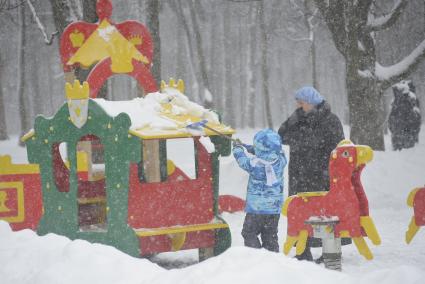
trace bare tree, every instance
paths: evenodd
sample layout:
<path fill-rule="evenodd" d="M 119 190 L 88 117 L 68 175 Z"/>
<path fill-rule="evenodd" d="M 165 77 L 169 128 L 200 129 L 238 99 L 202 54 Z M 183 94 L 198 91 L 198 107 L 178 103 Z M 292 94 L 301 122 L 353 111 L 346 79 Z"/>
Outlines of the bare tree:
<path fill-rule="evenodd" d="M 22 5 L 23 5 L 26 0 L 0 0 L 0 12 L 10 10 L 12 10 Z"/>
<path fill-rule="evenodd" d="M 70 23 L 69 19 L 71 18 L 70 15 L 71 9 L 70 11 L 69 2 L 66 0 L 50 0 L 51 5 L 52 7 L 54 23 L 59 34 L 61 36 L 64 30 Z"/>
<path fill-rule="evenodd" d="M 318 8 L 314 6 L 313 0 L 292 0 L 290 1 L 292 9 L 288 10 L 287 21 L 286 25 L 290 24 L 284 29 L 283 36 L 288 39 L 295 42 L 308 42 L 309 46 L 309 56 L 311 63 L 311 72 L 312 86 L 319 90 L 317 72 L 316 43 L 316 29 L 319 23 L 319 16 Z M 300 37 L 300 33 L 306 35 Z"/>
<path fill-rule="evenodd" d="M 50 35 L 48 35 L 44 26 L 38 16 L 35 8 L 30 0 L 25 1 L 28 5 L 38 28 L 42 34 L 44 39 L 45 44 L 50 45 L 53 41 L 54 36 L 58 34 L 58 32 L 57 31 L 53 33 Z"/>
<path fill-rule="evenodd" d="M 26 97 L 26 92 L 25 67 L 25 54 L 26 40 L 25 33 L 26 29 L 25 16 L 25 6 L 21 5 L 18 9 L 19 9 L 19 20 L 20 24 L 19 31 L 18 61 L 18 75 L 17 88 L 19 103 L 19 113 L 21 125 L 21 137 L 30 129 L 29 114 L 28 100 Z M 22 141 L 19 145 L 23 146 Z"/>
<path fill-rule="evenodd" d="M 379 17 L 372 15 L 374 0 L 351 1 L 327 0 L 329 1 L 314 0 L 324 18 L 331 33 L 335 46 L 345 59 L 346 65 L 346 81 L 350 118 L 350 136 L 354 143 L 367 144 L 377 150 L 384 150 L 383 125 L 385 120 L 382 104 L 383 91 L 393 84 L 409 76 L 416 68 L 425 56 L 425 40 L 420 43 L 411 53 L 399 62 L 390 66 L 382 66 L 377 60 L 376 44 L 374 38 L 375 33 L 392 26 L 400 16 L 408 3 L 408 0 L 396 0 L 390 12 Z"/>
<path fill-rule="evenodd" d="M 153 42 L 154 48 L 153 62 L 152 71 L 153 76 L 159 85 L 161 78 L 161 56 L 160 49 L 161 51 L 160 38 L 160 25 L 159 21 L 160 7 L 160 0 L 147 0 L 147 26 L 151 34 Z"/>
<path fill-rule="evenodd" d="M 232 28 L 230 23 L 231 15 L 230 7 L 226 8 L 223 15 L 223 30 L 224 62 L 224 97 L 224 106 L 223 106 L 225 122 L 231 125 L 235 125 L 236 119 L 235 109 L 234 100 L 232 72 L 233 68 L 232 64 L 233 60 L 233 53 L 234 49 L 231 42 L 233 34 L 232 33 Z M 228 6 L 228 2 L 224 5 Z"/>
<path fill-rule="evenodd" d="M 1 84 L 1 79 L 3 63 L 2 61 L 1 54 L 0 55 L 0 140 L 6 140 L 8 139 L 7 128 L 5 113 L 5 106 L 3 98 L 3 88 Z"/>
<path fill-rule="evenodd" d="M 203 105 L 207 108 L 213 108 L 213 99 L 210 90 L 210 86 L 209 81 L 206 64 L 206 57 L 205 59 L 202 43 L 202 39 L 200 31 L 199 22 L 196 14 L 202 14 L 202 8 L 199 2 L 194 3 L 194 0 L 189 0 L 189 8 L 196 46 L 197 52 L 197 57 L 199 64 L 200 73 L 201 73 L 199 77 L 202 79 L 200 86 L 202 91 Z"/>
<path fill-rule="evenodd" d="M 251 21 L 249 32 L 249 38 L 250 36 L 249 44 L 249 48 L 248 67 L 250 70 L 248 74 L 248 81 L 249 83 L 247 103 L 247 108 L 246 110 L 249 115 L 248 118 L 248 126 L 252 128 L 256 127 L 255 122 L 255 98 L 257 82 L 256 70 L 257 60 L 257 41 L 255 40 L 257 32 L 258 11 L 259 7 L 258 2 L 250 3 L 251 9 L 250 17 Z"/>
<path fill-rule="evenodd" d="M 269 85 L 269 70 L 268 61 L 269 39 L 269 34 L 267 31 L 265 19 L 265 9 L 264 0 L 260 2 L 259 11 L 261 38 L 260 43 L 261 41 L 262 61 L 261 71 L 262 75 L 262 89 L 264 100 L 267 124 L 268 128 L 273 128 L 273 124 L 272 117 L 270 102 Z"/>
<path fill-rule="evenodd" d="M 207 108 L 213 108 L 213 98 L 211 92 L 209 78 L 207 68 L 207 63 L 203 47 L 203 43 L 199 26 L 200 24 L 197 14 L 203 13 L 202 8 L 199 3 L 191 0 L 189 1 L 190 25 L 188 20 L 186 18 L 184 12 L 183 1 L 172 0 L 168 2 L 171 8 L 176 14 L 180 25 L 182 26 L 186 36 L 187 43 L 189 54 L 189 58 L 200 93 L 203 105 Z M 194 38 L 194 42 L 192 45 L 191 39 Z M 196 50 L 195 53 L 194 46 Z M 195 64 L 197 62 L 200 64 Z"/>

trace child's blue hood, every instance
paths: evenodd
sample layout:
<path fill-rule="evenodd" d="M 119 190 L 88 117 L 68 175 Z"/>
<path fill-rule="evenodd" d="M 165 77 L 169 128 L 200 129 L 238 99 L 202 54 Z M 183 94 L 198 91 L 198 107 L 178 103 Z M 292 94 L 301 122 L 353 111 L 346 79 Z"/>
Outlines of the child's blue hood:
<path fill-rule="evenodd" d="M 280 154 L 282 145 L 282 141 L 280 136 L 276 132 L 271 129 L 265 129 L 258 132 L 254 137 L 254 145 L 255 155 L 260 158 L 267 161 L 272 161 L 278 158 Z"/>

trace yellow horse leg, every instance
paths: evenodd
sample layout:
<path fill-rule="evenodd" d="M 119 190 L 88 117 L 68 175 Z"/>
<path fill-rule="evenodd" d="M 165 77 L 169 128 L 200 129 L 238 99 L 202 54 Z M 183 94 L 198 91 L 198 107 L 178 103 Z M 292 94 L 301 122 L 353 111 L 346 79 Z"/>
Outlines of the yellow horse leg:
<path fill-rule="evenodd" d="M 287 236 L 286 240 L 284 244 L 283 251 L 285 255 L 289 255 L 288 254 L 296 242 L 297 242 L 298 238 L 299 237 L 295 237 L 287 235 Z"/>
<path fill-rule="evenodd" d="M 372 254 L 363 237 L 354 237 L 353 240 L 360 254 L 364 256 L 367 260 L 369 260 L 373 259 L 373 254 Z"/>
<path fill-rule="evenodd" d="M 296 246 L 296 255 L 301 255 L 304 251 L 305 250 L 308 236 L 308 231 L 306 230 L 301 230 L 298 236 L 298 240 Z"/>
<path fill-rule="evenodd" d="M 415 217 L 413 216 L 411 219 L 411 220 L 409 224 L 407 232 L 406 230 L 405 239 L 406 243 L 409 244 L 418 231 L 419 230 L 419 226 L 417 226 L 415 221 Z"/>
<path fill-rule="evenodd" d="M 379 245 L 381 244 L 381 240 L 379 235 L 377 231 L 374 223 L 371 217 L 369 216 L 361 216 L 360 219 L 360 223 L 361 227 L 363 227 L 368 237 L 372 242 L 375 245 Z"/>

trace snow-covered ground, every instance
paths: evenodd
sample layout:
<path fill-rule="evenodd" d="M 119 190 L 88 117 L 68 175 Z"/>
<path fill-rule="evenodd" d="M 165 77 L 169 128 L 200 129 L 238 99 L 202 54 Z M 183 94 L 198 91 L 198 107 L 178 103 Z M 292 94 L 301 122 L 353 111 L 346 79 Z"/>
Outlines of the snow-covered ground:
<path fill-rule="evenodd" d="M 280 253 L 275 253 L 243 247 L 243 240 L 240 234 L 243 222 L 244 213 L 227 214 L 223 216 L 230 225 L 232 236 L 232 248 L 219 256 L 197 264 L 197 254 L 194 250 L 175 253 L 160 254 L 153 259 L 156 263 L 143 259 L 133 258 L 111 247 L 79 240 L 71 241 L 65 237 L 52 234 L 40 237 L 30 230 L 12 232 L 7 223 L 0 221 L 0 283 L 5 284 L 31 283 L 35 284 L 66 283 L 90 284 L 95 283 L 265 283 L 387 283 L 425 283 L 425 228 L 420 229 L 410 245 L 405 244 L 404 235 L 413 212 L 406 204 L 408 193 L 415 187 L 425 185 L 425 131 L 422 131 L 419 145 L 412 149 L 395 152 L 388 150 L 384 152 L 375 152 L 374 160 L 367 166 L 363 173 L 362 181 L 369 200 L 370 211 L 382 240 L 382 244 L 377 247 L 368 242 L 375 258 L 369 262 L 360 256 L 353 245 L 343 247 L 342 272 L 326 270 L 322 266 L 293 259 L 293 250 L 288 257 Z M 247 180 L 246 174 L 238 168 L 232 157 L 221 158 L 221 194 L 232 194 L 244 198 Z M 183 139 L 169 147 L 169 156 L 186 171 L 190 171 L 194 161 L 187 158 L 192 150 L 186 146 Z M 0 142 L 0 154 L 11 154 L 15 163 L 26 162 L 25 149 L 17 147 L 17 138 L 13 137 L 10 141 Z M 249 144 L 255 130 L 241 130 L 235 135 Z M 286 219 L 282 217 L 279 224 L 279 241 L 282 246 L 285 237 L 286 227 Z M 313 249 L 314 257 L 320 256 L 320 249 Z M 386 136 L 387 148 L 391 147 Z"/>

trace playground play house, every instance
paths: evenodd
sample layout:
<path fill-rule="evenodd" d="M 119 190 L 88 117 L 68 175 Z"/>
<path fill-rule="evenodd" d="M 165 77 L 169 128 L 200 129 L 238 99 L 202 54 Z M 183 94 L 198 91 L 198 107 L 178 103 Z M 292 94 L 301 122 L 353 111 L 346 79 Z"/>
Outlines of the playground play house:
<path fill-rule="evenodd" d="M 230 141 L 207 129 L 196 132 L 189 130 L 186 125 L 206 119 L 208 126 L 230 137 L 235 131 L 219 122 L 217 114 L 190 101 L 184 94 L 184 81 L 162 83 L 160 91 L 150 72 L 153 52 L 152 42 L 148 30 L 141 24 L 132 20 L 117 24 L 111 22 L 112 5 L 110 1 L 100 0 L 97 4 L 99 22 L 95 24 L 80 22 L 70 24 L 62 34 L 60 50 L 67 82 L 65 87 L 66 101 L 52 118 L 39 116 L 35 119 L 34 128 L 21 139 L 26 143 L 29 164 L 14 165 L 9 156 L 0 156 L 0 218 L 9 222 L 14 230 L 30 228 L 41 234 L 54 233 L 73 238 L 111 245 L 133 256 L 145 256 L 160 252 L 197 248 L 201 259 L 221 253 L 231 245 L 230 229 L 219 213 L 219 155 L 230 155 Z M 111 75 L 125 74 L 136 79 L 144 96 L 130 101 L 108 101 L 96 98 L 100 88 Z M 167 158 L 167 139 L 192 138 L 194 148 L 195 176 L 189 176 L 172 161 Z M 93 67 L 85 83 L 74 80 L 73 67 Z"/>

